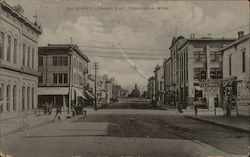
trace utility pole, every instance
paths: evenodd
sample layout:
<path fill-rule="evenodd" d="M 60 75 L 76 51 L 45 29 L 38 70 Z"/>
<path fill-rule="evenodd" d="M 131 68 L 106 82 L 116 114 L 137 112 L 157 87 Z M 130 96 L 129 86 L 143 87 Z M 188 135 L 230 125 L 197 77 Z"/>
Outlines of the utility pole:
<path fill-rule="evenodd" d="M 97 110 L 97 70 L 99 67 L 98 63 L 96 62 L 94 62 L 95 76 L 95 87 L 94 85 L 95 91 L 95 97 L 94 110 Z"/>

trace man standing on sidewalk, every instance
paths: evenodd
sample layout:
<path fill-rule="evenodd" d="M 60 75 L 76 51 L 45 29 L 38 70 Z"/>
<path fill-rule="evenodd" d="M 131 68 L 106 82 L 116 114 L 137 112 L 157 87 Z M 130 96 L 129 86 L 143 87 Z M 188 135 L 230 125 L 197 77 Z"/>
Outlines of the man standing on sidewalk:
<path fill-rule="evenodd" d="M 61 119 L 61 107 L 62 107 L 62 105 L 59 105 L 56 107 L 56 114 L 53 120 L 55 120 L 55 118 L 58 116 L 58 118 L 60 120 Z M 60 115 L 59 114 L 60 114 Z M 58 115 L 59 115 L 59 116 Z"/>
<path fill-rule="evenodd" d="M 194 103 L 196 104 L 194 104 L 195 116 L 197 116 L 198 110 L 198 104 Z"/>

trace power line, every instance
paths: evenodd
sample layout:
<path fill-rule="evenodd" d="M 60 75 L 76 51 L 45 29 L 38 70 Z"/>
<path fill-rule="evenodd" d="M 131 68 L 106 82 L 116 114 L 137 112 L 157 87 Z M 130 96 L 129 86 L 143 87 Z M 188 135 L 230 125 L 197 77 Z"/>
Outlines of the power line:
<path fill-rule="evenodd" d="M 232 32 L 241 28 L 243 28 L 249 26 L 249 24 L 245 24 L 247 25 L 244 25 L 230 29 L 226 31 L 219 32 L 215 33 L 208 33 L 208 35 L 218 35 L 221 34 Z M 196 34 L 194 35 L 203 36 L 207 36 L 207 35 L 201 34 Z"/>
<path fill-rule="evenodd" d="M 94 51 L 82 50 L 86 55 L 96 53 L 108 54 L 115 55 L 123 55 L 120 53 L 115 51 L 111 52 L 113 51 Z M 159 56 L 164 55 L 165 57 L 165 53 L 158 53 L 160 54 L 156 53 L 150 53 L 152 54 L 148 53 L 136 53 L 126 52 L 124 53 L 128 55 L 132 55 L 139 56 L 137 55 L 144 56 Z"/>
<path fill-rule="evenodd" d="M 160 58 L 153 57 L 149 58 L 151 57 L 131 57 L 127 58 L 123 57 L 110 56 L 98 55 L 87 55 L 90 57 L 98 57 L 112 59 L 123 59 L 127 60 L 127 59 L 142 60 L 162 60 L 166 58 L 163 57 L 158 57 Z"/>
<path fill-rule="evenodd" d="M 131 50 L 137 50 L 152 51 L 168 51 L 168 49 L 150 49 L 136 48 L 123 48 L 109 47 L 95 46 L 90 46 L 82 45 L 78 45 L 78 47 L 93 48 L 109 49 L 116 49 Z"/>

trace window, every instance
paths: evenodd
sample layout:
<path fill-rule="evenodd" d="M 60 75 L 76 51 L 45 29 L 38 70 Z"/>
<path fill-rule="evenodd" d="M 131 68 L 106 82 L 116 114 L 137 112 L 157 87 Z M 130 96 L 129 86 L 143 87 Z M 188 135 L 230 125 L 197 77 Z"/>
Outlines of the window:
<path fill-rule="evenodd" d="M 11 101 L 10 96 L 10 85 L 8 85 L 7 88 L 6 95 L 7 93 L 6 97 L 7 99 L 6 106 L 6 110 L 9 111 L 10 111 L 10 99 Z"/>
<path fill-rule="evenodd" d="M 68 57 L 63 57 L 63 64 L 64 66 L 68 66 Z"/>
<path fill-rule="evenodd" d="M 222 77 L 222 69 L 218 68 L 211 68 L 210 71 L 210 77 L 213 79 L 221 79 Z"/>
<path fill-rule="evenodd" d="M 7 52 L 7 61 L 9 61 L 10 63 L 11 53 L 11 37 L 12 36 L 8 35 L 8 39 Z"/>
<path fill-rule="evenodd" d="M 53 57 L 53 66 L 57 66 L 57 57 Z"/>
<path fill-rule="evenodd" d="M 231 67 L 232 69 L 231 64 L 232 60 L 232 56 L 230 54 L 229 59 L 229 75 L 233 74 L 232 73 L 232 70 Z"/>
<path fill-rule="evenodd" d="M 32 58 L 31 63 L 31 67 L 34 68 L 34 62 L 35 58 L 34 57 L 35 53 L 35 49 L 33 47 L 32 50 L 32 55 L 31 60 Z"/>
<path fill-rule="evenodd" d="M 39 81 L 38 79 L 39 83 L 43 83 L 43 73 L 42 72 L 40 76 L 39 77 Z"/>
<path fill-rule="evenodd" d="M 246 53 L 244 49 L 242 52 L 242 71 L 243 73 L 246 72 L 246 54 L 245 56 Z"/>
<path fill-rule="evenodd" d="M 25 87 L 22 87 L 22 110 L 25 110 Z"/>
<path fill-rule="evenodd" d="M 16 65 L 17 61 L 17 39 L 14 39 L 14 50 L 13 57 L 13 61 Z"/>
<path fill-rule="evenodd" d="M 0 34 L 0 59 L 4 59 L 4 39 L 5 35 L 2 31 Z"/>
<path fill-rule="evenodd" d="M 202 51 L 197 51 L 195 52 L 194 53 L 194 61 L 197 62 L 206 62 L 206 52 Z"/>
<path fill-rule="evenodd" d="M 222 58 L 221 59 L 222 55 L 221 57 L 221 52 L 216 51 L 212 51 L 210 54 L 210 62 L 220 62 Z"/>
<path fill-rule="evenodd" d="M 58 74 L 59 78 L 59 81 L 57 82 L 62 83 L 63 83 L 63 74 L 59 73 L 61 74 Z"/>
<path fill-rule="evenodd" d="M 15 85 L 13 88 L 13 105 L 12 103 L 13 107 L 13 111 L 16 111 L 16 103 L 17 89 Z"/>
<path fill-rule="evenodd" d="M 26 54 L 26 45 L 27 44 L 23 43 L 23 54 L 22 58 L 23 56 L 22 61 L 23 66 L 25 66 L 25 62 Z"/>
<path fill-rule="evenodd" d="M 30 88 L 28 86 L 27 91 L 27 108 L 29 111 L 30 107 Z"/>
<path fill-rule="evenodd" d="M 206 79 L 206 74 L 207 72 L 205 68 L 194 68 L 194 79 L 200 80 L 205 79 Z"/>
<path fill-rule="evenodd" d="M 53 57 L 53 66 L 67 66 L 68 64 L 68 58 L 66 57 Z"/>
<path fill-rule="evenodd" d="M 30 46 L 28 46 L 28 50 L 27 59 L 27 66 L 30 67 Z"/>
<path fill-rule="evenodd" d="M 68 83 L 68 74 L 66 72 L 64 75 L 64 83 Z"/>
<path fill-rule="evenodd" d="M 32 88 L 31 91 L 31 109 L 34 109 L 34 88 Z"/>
<path fill-rule="evenodd" d="M 61 84 L 68 83 L 68 74 L 66 73 L 54 73 L 53 76 L 53 83 L 57 84 L 57 83 Z"/>
<path fill-rule="evenodd" d="M 53 83 L 55 83 L 56 85 L 57 81 L 57 74 L 54 73 L 53 76 Z"/>
<path fill-rule="evenodd" d="M 42 66 L 43 64 L 43 56 L 39 56 L 38 58 L 38 62 L 39 66 Z"/>
<path fill-rule="evenodd" d="M 3 97 L 4 91 L 4 84 L 0 84 L 0 101 L 3 101 L 4 95 Z M 3 112 L 3 105 L 1 105 L 0 108 L 0 112 Z"/>

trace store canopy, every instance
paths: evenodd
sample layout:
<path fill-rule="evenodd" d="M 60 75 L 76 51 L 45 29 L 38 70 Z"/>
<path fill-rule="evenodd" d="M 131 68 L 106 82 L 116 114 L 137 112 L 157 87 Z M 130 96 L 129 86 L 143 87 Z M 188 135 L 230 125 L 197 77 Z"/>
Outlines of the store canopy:
<path fill-rule="evenodd" d="M 79 89 L 73 88 L 76 92 L 78 95 L 79 96 L 86 100 L 88 99 L 78 90 Z"/>
<path fill-rule="evenodd" d="M 87 96 L 93 99 L 95 99 L 95 98 L 90 92 L 86 90 L 86 92 Z"/>

